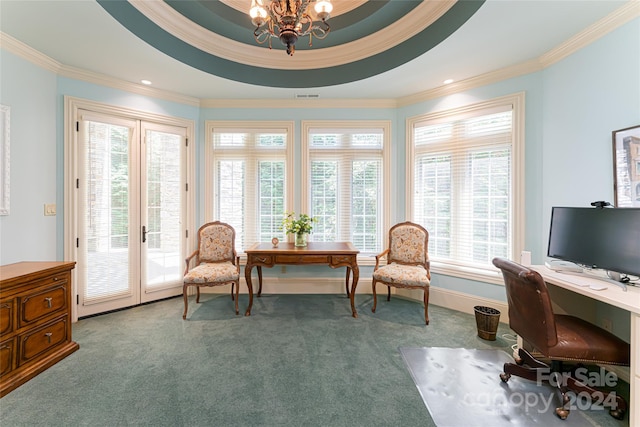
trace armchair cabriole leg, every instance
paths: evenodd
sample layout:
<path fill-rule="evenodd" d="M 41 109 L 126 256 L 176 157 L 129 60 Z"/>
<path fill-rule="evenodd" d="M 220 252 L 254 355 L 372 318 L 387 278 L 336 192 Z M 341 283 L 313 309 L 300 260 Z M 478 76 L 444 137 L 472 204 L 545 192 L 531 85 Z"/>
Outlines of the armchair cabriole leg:
<path fill-rule="evenodd" d="M 429 325 L 428 307 L 429 295 L 429 289 L 427 286 L 424 291 L 424 295 L 423 300 L 424 304 L 425 324 Z"/>
<path fill-rule="evenodd" d="M 372 308 L 372 312 L 375 313 L 377 303 L 376 286 L 376 282 L 377 281 L 373 280 L 372 285 L 373 303 Z"/>
<path fill-rule="evenodd" d="M 183 291 L 184 309 L 183 315 L 182 317 L 184 321 L 186 318 L 188 307 L 188 297 L 187 292 L 189 284 L 184 284 L 183 287 Z"/>
<path fill-rule="evenodd" d="M 237 316 L 239 313 L 238 301 L 239 297 L 239 281 L 236 285 L 237 285 L 235 288 L 235 312 Z M 234 283 L 232 283 L 232 292 L 233 292 L 234 287 Z M 233 298 L 233 294 L 232 294 L 232 298 Z"/>

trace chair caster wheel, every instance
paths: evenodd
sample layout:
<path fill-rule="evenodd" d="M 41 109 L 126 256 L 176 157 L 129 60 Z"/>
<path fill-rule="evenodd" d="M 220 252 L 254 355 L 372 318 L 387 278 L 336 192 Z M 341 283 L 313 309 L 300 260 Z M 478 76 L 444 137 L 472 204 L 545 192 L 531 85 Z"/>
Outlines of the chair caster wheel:
<path fill-rule="evenodd" d="M 609 412 L 610 415 L 614 418 L 618 420 L 623 420 L 625 415 L 625 411 L 620 409 L 611 409 Z"/>
<path fill-rule="evenodd" d="M 565 420 L 568 416 L 570 411 L 565 409 L 561 407 L 555 409 L 556 414 L 560 419 Z"/>
<path fill-rule="evenodd" d="M 500 376 L 500 380 L 501 378 L 502 382 L 507 383 L 511 376 L 511 374 L 505 373 L 501 373 Z"/>

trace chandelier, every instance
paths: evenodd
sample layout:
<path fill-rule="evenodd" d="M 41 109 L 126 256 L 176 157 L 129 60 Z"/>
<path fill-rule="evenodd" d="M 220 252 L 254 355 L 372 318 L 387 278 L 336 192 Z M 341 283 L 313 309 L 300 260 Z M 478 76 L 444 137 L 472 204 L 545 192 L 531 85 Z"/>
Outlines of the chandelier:
<path fill-rule="evenodd" d="M 330 31 L 330 27 L 327 21 L 333 8 L 330 0 L 252 0 L 249 14 L 255 27 L 254 36 L 259 45 L 268 41 L 271 49 L 271 38 L 279 38 L 283 45 L 287 47 L 286 51 L 291 57 L 295 51 L 295 44 L 299 37 L 309 36 L 309 46 L 312 46 L 312 38 L 324 39 Z M 313 2 L 316 22 L 312 17 L 308 8 Z"/>

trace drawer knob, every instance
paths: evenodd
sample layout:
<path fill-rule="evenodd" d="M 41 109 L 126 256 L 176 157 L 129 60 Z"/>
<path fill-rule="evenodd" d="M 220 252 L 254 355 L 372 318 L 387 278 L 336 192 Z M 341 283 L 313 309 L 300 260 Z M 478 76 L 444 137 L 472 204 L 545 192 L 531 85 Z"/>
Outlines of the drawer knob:
<path fill-rule="evenodd" d="M 48 332 L 46 333 L 45 334 L 46 339 L 47 337 L 48 343 L 51 343 L 51 338 L 52 334 L 51 332 Z"/>
<path fill-rule="evenodd" d="M 52 298 L 50 297 L 46 297 L 45 300 L 47 304 L 47 308 L 52 308 Z"/>

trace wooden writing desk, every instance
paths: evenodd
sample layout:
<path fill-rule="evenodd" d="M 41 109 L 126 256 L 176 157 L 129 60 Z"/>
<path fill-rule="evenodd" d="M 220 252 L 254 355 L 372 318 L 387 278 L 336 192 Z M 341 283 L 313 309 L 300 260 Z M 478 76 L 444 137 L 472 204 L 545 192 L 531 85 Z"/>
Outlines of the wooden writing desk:
<path fill-rule="evenodd" d="M 245 270 L 245 277 L 249 291 L 249 304 L 245 314 L 246 316 L 250 315 L 253 302 L 253 291 L 251 277 L 251 271 L 253 267 L 257 267 L 259 282 L 258 297 L 262 291 L 262 266 L 270 268 L 277 264 L 284 265 L 327 265 L 333 268 L 346 267 L 346 275 L 345 288 L 350 300 L 353 318 L 357 318 L 357 313 L 354 303 L 354 296 L 359 276 L 359 269 L 357 263 L 357 257 L 358 251 L 351 242 L 309 242 L 306 247 L 295 247 L 293 243 L 280 242 L 277 248 L 270 243 L 256 243 L 244 252 L 248 255 Z M 350 290 L 349 288 L 350 272 L 353 271 L 353 282 Z"/>
<path fill-rule="evenodd" d="M 630 312 L 630 319 L 631 323 L 630 344 L 631 351 L 630 364 L 629 426 L 640 426 L 640 287 L 627 286 L 627 292 L 614 283 L 609 283 L 587 275 L 579 275 L 568 273 L 556 272 L 540 265 L 530 267 L 539 272 L 547 284 L 553 285 L 611 305 Z M 593 290 L 589 286 L 608 286 L 603 290 Z"/>

